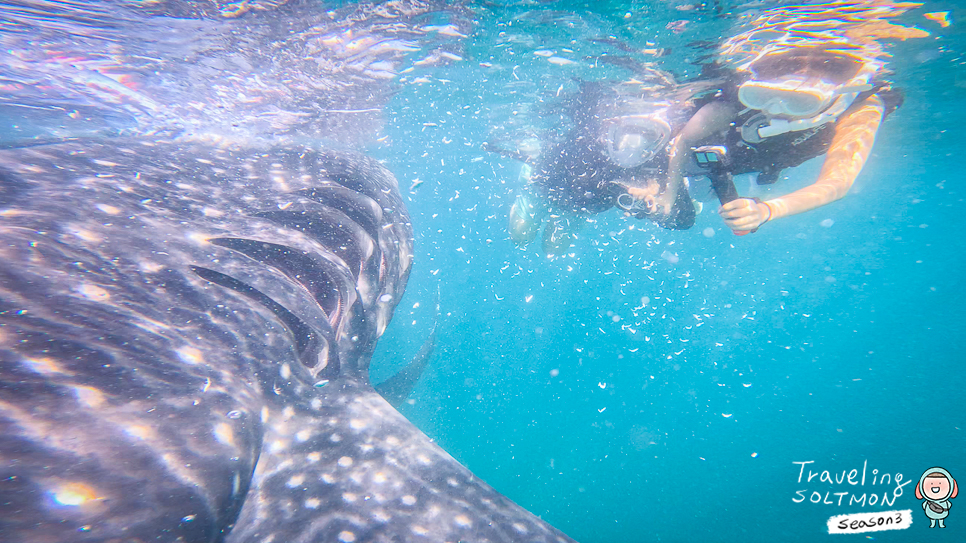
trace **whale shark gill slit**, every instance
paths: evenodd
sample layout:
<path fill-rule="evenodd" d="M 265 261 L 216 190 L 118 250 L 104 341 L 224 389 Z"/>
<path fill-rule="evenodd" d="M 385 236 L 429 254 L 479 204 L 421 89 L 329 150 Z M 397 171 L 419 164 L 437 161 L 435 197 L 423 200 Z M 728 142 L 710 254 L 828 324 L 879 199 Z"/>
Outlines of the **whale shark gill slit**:
<path fill-rule="evenodd" d="M 291 146 L 258 147 L 141 137 L 75 142 L 0 151 L 0 195 L 5 195 L 0 212 L 0 541 L 67 543 L 154 541 L 161 543 L 352 542 L 566 542 L 570 540 L 475 477 L 392 408 L 368 383 L 368 365 L 375 345 L 403 294 L 413 255 L 412 228 L 394 177 L 379 163 L 360 154 Z"/>
<path fill-rule="evenodd" d="M 281 226 L 301 231 L 310 237 L 321 242 L 344 261 L 354 276 L 359 276 L 362 272 L 362 266 L 372 255 L 374 251 L 372 234 L 363 229 L 357 222 L 336 208 L 306 203 L 302 203 L 298 211 L 274 211 L 257 213 L 256 216 L 269 220 Z M 326 221 L 313 220 L 320 215 L 331 219 Z"/>
<path fill-rule="evenodd" d="M 191 270 L 200 277 L 210 282 L 235 291 L 259 303 L 274 313 L 286 326 L 292 334 L 300 358 L 307 367 L 314 367 L 318 360 L 318 354 L 324 350 L 319 344 L 318 336 L 314 330 L 296 315 L 268 296 L 249 285 L 232 277 L 210 269 L 197 266 L 190 266 Z M 334 335 L 329 328 L 326 339 L 331 345 Z M 338 364 L 331 364 L 327 366 L 337 370 Z"/>
<path fill-rule="evenodd" d="M 287 279 L 295 282 L 302 286 L 319 305 L 331 324 L 342 323 L 346 302 L 350 297 L 350 291 L 354 297 L 354 285 L 350 283 L 348 274 L 335 269 L 343 263 L 324 258 L 313 258 L 312 253 L 277 244 L 256 240 L 236 238 L 215 238 L 208 241 L 214 244 L 237 251 L 262 264 L 273 267 L 285 275 Z"/>

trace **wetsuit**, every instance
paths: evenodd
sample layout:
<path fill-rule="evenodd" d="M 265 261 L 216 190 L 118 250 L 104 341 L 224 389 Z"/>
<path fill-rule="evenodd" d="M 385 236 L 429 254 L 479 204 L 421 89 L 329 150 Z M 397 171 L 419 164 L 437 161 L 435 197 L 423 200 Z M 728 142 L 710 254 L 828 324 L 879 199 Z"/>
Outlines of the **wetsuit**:
<path fill-rule="evenodd" d="M 624 170 L 613 164 L 597 149 L 588 136 L 579 136 L 549 147 L 541 157 L 547 157 L 536 164 L 530 178 L 531 190 L 548 201 L 554 209 L 580 214 L 596 214 L 614 207 L 618 192 L 613 189 L 612 182 L 620 177 Z"/>

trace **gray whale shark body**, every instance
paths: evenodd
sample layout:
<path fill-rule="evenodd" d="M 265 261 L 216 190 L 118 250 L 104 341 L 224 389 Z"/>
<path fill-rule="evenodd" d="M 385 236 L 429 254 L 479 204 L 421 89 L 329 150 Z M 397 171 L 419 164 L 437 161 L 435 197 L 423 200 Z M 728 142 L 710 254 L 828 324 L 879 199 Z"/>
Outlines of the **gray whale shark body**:
<path fill-rule="evenodd" d="M 395 411 L 368 383 L 368 360 L 404 289 L 412 257 L 412 230 L 393 175 L 376 162 L 358 154 L 289 146 L 252 148 L 229 144 L 135 138 L 79 141 L 0 152 L 0 542 L 242 542 L 571 541 L 476 478 Z"/>

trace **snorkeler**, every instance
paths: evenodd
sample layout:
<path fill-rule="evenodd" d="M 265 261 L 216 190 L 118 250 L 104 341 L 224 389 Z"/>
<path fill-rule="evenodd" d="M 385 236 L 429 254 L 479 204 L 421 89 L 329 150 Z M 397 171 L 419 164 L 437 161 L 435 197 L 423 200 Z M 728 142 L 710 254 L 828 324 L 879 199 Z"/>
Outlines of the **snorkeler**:
<path fill-rule="evenodd" d="M 693 98 L 696 94 L 692 87 L 661 87 L 657 93 L 654 87 L 634 82 L 625 82 L 610 87 L 586 84 L 575 98 L 572 114 L 574 125 L 562 142 L 551 145 L 533 161 L 518 154 L 513 156 L 524 161 L 520 175 L 527 185 L 510 208 L 508 229 L 512 240 L 523 247 L 534 240 L 546 219 L 543 231 L 543 251 L 550 255 L 563 254 L 571 245 L 575 235 L 591 216 L 617 206 L 630 215 L 640 218 L 647 216 L 667 228 L 686 229 L 693 225 L 695 214 L 689 200 L 676 203 L 674 212 L 658 216 L 648 213 L 643 205 L 629 195 L 628 188 L 656 186 L 667 170 L 667 144 L 699 106 Z M 489 150 L 512 156 L 509 152 L 489 146 Z M 681 198 L 688 198 L 687 193 L 680 193 Z"/>
<path fill-rule="evenodd" d="M 767 222 L 820 207 L 845 196 L 867 160 L 882 120 L 901 105 L 902 98 L 881 75 L 883 64 L 877 59 L 884 54 L 876 42 L 868 38 L 876 32 L 887 37 L 921 37 L 924 32 L 877 21 L 877 17 L 894 16 L 905 10 L 900 6 L 887 13 L 867 11 L 886 3 L 839 2 L 819 10 L 796 7 L 767 11 L 754 26 L 757 30 L 729 39 L 724 48 L 727 53 L 742 53 L 751 58 L 737 66 L 732 83 L 724 86 L 719 97 L 699 108 L 670 146 L 667 182 L 663 186 L 627 189 L 632 196 L 643 201 L 652 216 L 680 214 L 674 207 L 691 202 L 680 194 L 688 192 L 690 183 L 703 176 L 709 180 L 721 204 L 719 214 L 736 234 L 753 232 Z M 738 197 L 730 179 L 735 174 L 758 172 L 758 185 L 774 184 L 782 171 L 824 154 L 826 158 L 817 180 L 808 187 L 766 201 Z M 837 33 L 826 24 L 818 34 L 808 36 L 807 25 L 832 20 L 843 24 Z M 772 32 L 764 48 L 758 32 Z M 773 38 L 783 28 L 788 39 Z M 860 34 L 865 27 L 870 35 Z"/>

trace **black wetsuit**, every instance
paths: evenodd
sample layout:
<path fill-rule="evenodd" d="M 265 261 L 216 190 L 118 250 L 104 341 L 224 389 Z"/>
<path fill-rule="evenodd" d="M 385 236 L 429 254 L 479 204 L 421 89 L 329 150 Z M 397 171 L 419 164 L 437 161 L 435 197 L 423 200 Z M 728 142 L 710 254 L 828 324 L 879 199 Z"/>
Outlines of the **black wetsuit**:
<path fill-rule="evenodd" d="M 530 181 L 532 190 L 547 200 L 554 209 L 581 214 L 596 214 L 614 207 L 618 193 L 612 189 L 612 182 L 620 177 L 624 170 L 611 163 L 596 147 L 595 143 L 585 136 L 567 137 L 564 142 L 552 145 L 541 155 L 541 159 L 532 170 Z"/>
<path fill-rule="evenodd" d="M 603 156 L 574 139 L 568 139 L 564 142 L 552 144 L 535 160 L 520 152 L 498 146 L 487 142 L 483 144 L 483 150 L 499 154 L 532 165 L 533 169 L 530 174 L 527 189 L 546 202 L 553 210 L 590 215 L 604 211 L 614 206 L 618 192 L 611 189 L 612 181 L 619 178 L 619 171 L 625 171 L 614 165 Z"/>
<path fill-rule="evenodd" d="M 630 168 L 622 168 L 613 164 L 596 146 L 596 142 L 586 143 L 579 136 L 550 147 L 545 154 L 546 160 L 539 162 L 531 175 L 531 190 L 546 199 L 554 209 L 588 215 L 596 214 L 615 207 L 619 195 L 625 192 L 628 186 L 645 186 L 649 178 L 662 183 L 667 177 L 668 157 L 666 153 L 661 153 L 645 164 Z M 667 229 L 687 229 L 694 225 L 695 211 L 685 190 L 680 192 L 670 214 L 649 214 L 641 210 L 632 215 L 639 219 L 647 218 Z"/>

